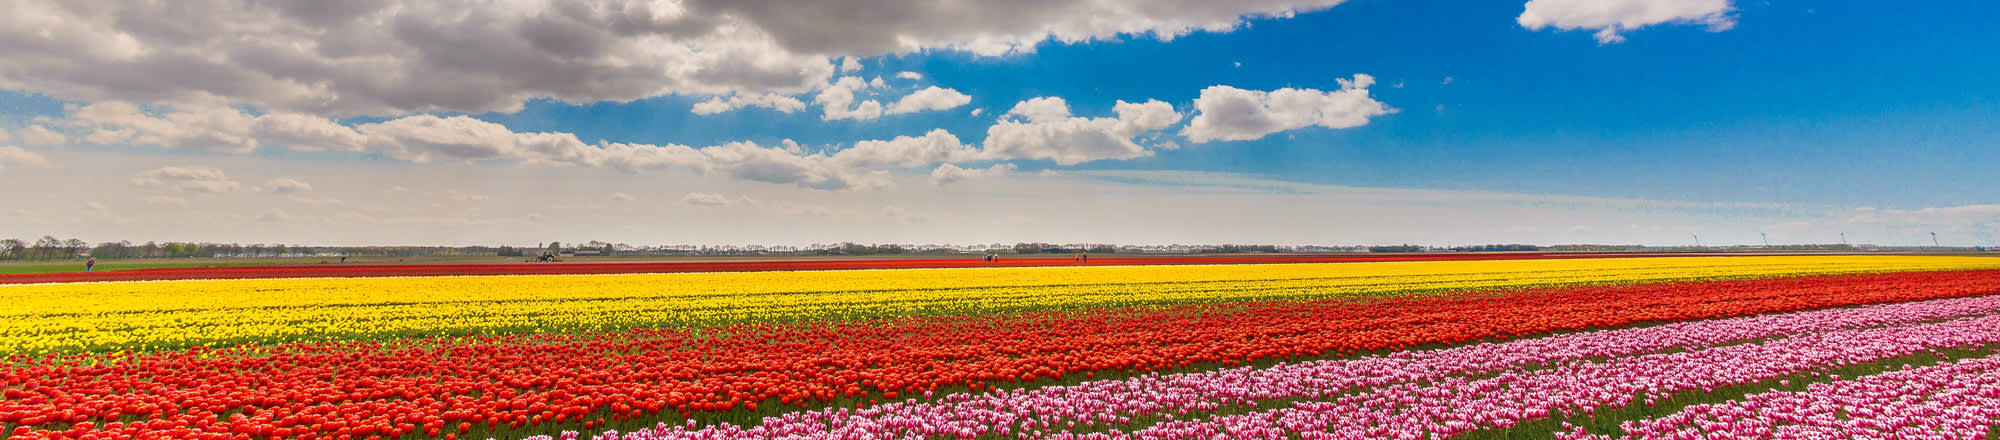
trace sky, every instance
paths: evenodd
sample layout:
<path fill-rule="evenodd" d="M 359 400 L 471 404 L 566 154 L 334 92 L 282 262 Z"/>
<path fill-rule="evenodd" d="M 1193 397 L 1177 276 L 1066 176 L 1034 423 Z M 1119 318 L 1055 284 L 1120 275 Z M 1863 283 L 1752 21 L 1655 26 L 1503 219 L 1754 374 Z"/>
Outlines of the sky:
<path fill-rule="evenodd" d="M 1033 1 L 835 0 L 807 3 L 773 0 L 185 0 L 0 0 L 0 91 L 0 237 L 355 245 L 530 245 L 551 240 L 668 244 L 906 243 L 1363 244 L 1575 243 L 1685 245 L 1832 243 L 1921 244 L 2000 246 L 2000 36 L 1985 29 L 2000 3 L 1952 0 L 1890 5 L 1861 1 L 1619 0 L 1444 1 L 1440 0 L 1037 0 Z"/>

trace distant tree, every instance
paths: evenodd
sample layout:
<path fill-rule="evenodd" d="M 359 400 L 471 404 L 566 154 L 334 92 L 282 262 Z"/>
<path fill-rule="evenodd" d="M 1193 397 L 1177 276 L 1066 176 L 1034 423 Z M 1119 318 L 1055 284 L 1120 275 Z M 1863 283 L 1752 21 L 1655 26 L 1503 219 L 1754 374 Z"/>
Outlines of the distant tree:
<path fill-rule="evenodd" d="M 64 258 L 73 258 L 82 253 L 90 249 L 89 244 L 79 239 L 67 239 L 63 243 Z"/>
<path fill-rule="evenodd" d="M 21 259 L 27 247 L 26 243 L 22 240 L 9 238 L 9 239 L 0 240 L 0 255 L 4 255 L 5 258 L 14 259 Z"/>
<path fill-rule="evenodd" d="M 125 249 L 129 247 L 129 243 L 111 242 L 104 242 L 89 250 L 89 255 L 100 258 L 119 258 L 124 257 Z"/>
<path fill-rule="evenodd" d="M 175 242 L 168 242 L 161 247 L 161 252 L 165 255 L 162 255 L 169 258 L 182 256 L 185 248 L 181 243 Z"/>
<path fill-rule="evenodd" d="M 546 249 L 553 252 L 558 252 L 562 249 L 561 244 L 557 241 L 552 241 L 547 244 Z"/>
<path fill-rule="evenodd" d="M 142 257 L 154 258 L 162 256 L 160 246 L 156 242 L 148 241 L 139 248 Z"/>
<path fill-rule="evenodd" d="M 35 243 L 33 251 L 36 259 L 45 259 L 52 258 L 59 250 L 63 243 L 52 236 L 44 236 Z"/>
<path fill-rule="evenodd" d="M 1369 247 L 1369 251 L 1375 253 L 1407 253 L 1424 252 L 1423 247 L 1405 244 L 1397 246 L 1375 246 Z"/>

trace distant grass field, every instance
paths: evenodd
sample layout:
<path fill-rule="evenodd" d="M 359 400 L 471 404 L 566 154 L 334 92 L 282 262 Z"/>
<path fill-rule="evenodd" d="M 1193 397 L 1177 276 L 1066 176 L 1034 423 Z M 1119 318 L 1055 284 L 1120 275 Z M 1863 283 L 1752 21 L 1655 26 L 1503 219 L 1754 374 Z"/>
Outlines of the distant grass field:
<path fill-rule="evenodd" d="M 212 267 L 257 266 L 280 264 L 267 262 L 227 263 L 204 262 L 200 263 L 132 263 L 100 261 L 93 271 L 107 271 L 164 268 L 189 268 Z M 27 274 L 73 272 L 82 272 L 84 268 L 82 262 L 35 262 L 0 265 L 0 274 Z"/>

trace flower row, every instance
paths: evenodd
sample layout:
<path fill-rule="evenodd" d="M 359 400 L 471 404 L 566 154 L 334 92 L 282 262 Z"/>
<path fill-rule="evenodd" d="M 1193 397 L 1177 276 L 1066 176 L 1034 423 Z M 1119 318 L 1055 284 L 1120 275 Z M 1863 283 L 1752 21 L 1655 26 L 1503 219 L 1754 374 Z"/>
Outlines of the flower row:
<path fill-rule="evenodd" d="M 1011 436 L 1089 439 L 1326 438 L 1448 438 L 1478 430 L 1509 427 L 1528 420 L 1593 413 L 1630 404 L 1653 405 L 1673 395 L 1758 382 L 1943 349 L 2000 346 L 2000 297 L 1991 296 L 1690 323 L 1639 329 L 1612 330 L 1357 359 L 1301 362 L 1260 369 L 1244 368 L 1088 382 L 1079 385 L 952 396 L 929 402 L 912 400 L 856 410 L 834 409 L 783 414 L 750 427 L 662 425 L 625 434 L 607 433 L 597 437 L 638 440 L 752 438 L 830 439 Z M 1961 438 L 1987 428 L 1969 422 L 1993 410 L 1966 411 L 1964 405 L 1995 403 L 1990 360 L 1942 367 L 1957 374 L 1934 375 L 1934 367 L 1899 374 L 1932 379 L 1925 387 L 1898 386 L 1904 378 L 1816 387 L 1814 392 L 1840 395 L 1853 416 L 1838 421 L 1824 404 L 1788 414 L 1781 407 L 1799 406 L 1796 399 L 1759 397 L 1728 408 L 1690 408 L 1690 412 L 1743 425 L 1794 422 L 1770 419 L 1791 414 L 1848 428 L 1846 439 L 1875 426 L 1944 428 Z M 1900 395 L 1928 395 L 1945 405 L 1911 406 Z M 1892 420 L 1871 424 L 1877 417 L 1857 404 L 1882 403 L 1875 411 L 1895 415 Z M 1686 424 L 1691 417 L 1674 417 L 1642 427 Z M 1658 438 L 1681 438 L 1668 429 Z"/>
<path fill-rule="evenodd" d="M 732 324 L 818 322 L 917 316 L 972 315 L 1045 310 L 1074 311 L 1203 303 L 1396 295 L 1540 286 L 1825 273 L 2000 267 L 2000 259 L 1968 257 L 1821 256 L 1817 257 L 1729 257 L 1423 262 L 1411 263 L 1090 267 L 559 276 L 242 280 L 0 286 L 0 352 L 150 351 L 200 346 L 403 338 L 412 335 L 485 335 L 641 329 L 694 329 Z"/>
<path fill-rule="evenodd" d="M 837 323 L 725 326 L 696 333 L 678 330 L 637 330 L 571 335 L 443 337 L 71 356 L 11 356 L 0 421 L 44 428 L 141 418 L 118 429 L 145 435 L 176 437 L 252 432 L 311 438 L 381 435 L 448 435 L 480 429 L 484 432 L 721 414 L 763 415 L 842 402 L 891 401 L 944 390 L 1081 379 L 1112 372 L 1131 374 L 1284 359 L 1311 358 L 1639 324 L 1728 317 L 1820 308 L 1987 295 L 2000 292 L 2000 270 L 1886 273 L 1552 288 L 1485 294 L 1211 304 L 1075 313 L 1056 311 L 999 316 L 951 316 Z M 1660 344 L 1685 341 L 1664 333 L 1650 338 Z M 1910 312 L 1912 318 L 1953 316 Z"/>
<path fill-rule="evenodd" d="M 1673 415 L 1640 421 L 1628 421 L 1621 426 L 1627 438 L 1650 439 L 1686 438 L 1693 434 L 1712 439 L 1783 438 L 1968 438 L 2000 429 L 2000 357 L 1987 357 L 1895 371 L 1851 380 L 1812 384 L 1803 392 L 1781 391 L 1762 393 L 1726 403 L 1695 405 Z M 1572 429 L 1570 439 L 1609 439 L 1601 435 L 1576 435 Z"/>

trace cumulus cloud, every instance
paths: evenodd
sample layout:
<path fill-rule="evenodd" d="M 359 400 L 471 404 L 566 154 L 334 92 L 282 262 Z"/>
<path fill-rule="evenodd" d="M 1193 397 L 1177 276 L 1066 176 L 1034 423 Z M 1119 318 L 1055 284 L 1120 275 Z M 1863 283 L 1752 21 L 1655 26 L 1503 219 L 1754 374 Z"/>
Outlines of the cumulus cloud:
<path fill-rule="evenodd" d="M 1064 0 L 1033 2 L 937 2 L 925 0 L 794 2 L 767 0 L 526 0 L 495 3 L 481 0 L 225 1 L 16 0 L 0 18 L 0 52 L 9 54 L 9 68 L 0 88 L 37 91 L 76 101 L 223 102 L 272 110 L 334 115 L 392 115 L 432 111 L 484 112 L 517 110 L 529 98 L 550 98 L 566 102 L 628 101 L 667 94 L 804 93 L 838 73 L 860 70 L 859 57 L 937 49 L 966 51 L 983 57 L 1029 52 L 1046 40 L 1067 43 L 1137 37 L 1169 39 L 1195 31 L 1229 32 L 1251 18 L 1283 17 L 1333 6 L 1342 0 L 1252 0 L 1221 2 L 1202 0 Z"/>
<path fill-rule="evenodd" d="M 148 111 L 133 103 L 120 101 L 106 101 L 86 105 L 73 112 L 67 123 L 90 131 L 83 139 L 89 142 L 99 144 L 151 145 L 166 148 L 231 153 L 242 153 L 254 150 L 259 145 L 251 132 L 255 117 L 237 109 L 221 106 L 202 106 L 187 110 L 157 114 Z"/>
<path fill-rule="evenodd" d="M 586 160 L 595 150 L 569 133 L 517 133 L 501 125 L 465 116 L 442 117 L 431 115 L 416 115 L 382 122 L 358 125 L 354 129 L 366 138 L 366 151 L 383 154 L 393 158 L 420 163 L 442 160 L 477 161 L 483 160 L 516 159 L 538 164 L 572 164 Z"/>
<path fill-rule="evenodd" d="M 868 89 L 872 86 L 858 78 L 850 76 L 841 78 L 823 90 L 814 98 L 814 102 L 821 105 L 823 109 L 822 120 L 839 120 L 843 119 L 866 120 L 878 118 L 883 114 L 883 105 L 877 100 L 868 100 L 856 103 L 856 92 Z"/>
<path fill-rule="evenodd" d="M 913 80 L 921 80 L 925 77 L 921 74 L 916 72 L 908 71 L 901 71 L 896 76 L 897 78 Z"/>
<path fill-rule="evenodd" d="M 681 202 L 688 205 L 697 206 L 715 207 L 728 206 L 737 203 L 737 201 L 721 194 L 698 192 L 691 192 L 681 198 Z"/>
<path fill-rule="evenodd" d="M 15 146 L 0 146 L 0 169 L 5 169 L 11 167 L 25 167 L 48 168 L 53 165 L 43 156 L 37 153 L 31 152 Z"/>
<path fill-rule="evenodd" d="M 22 144 L 33 145 L 59 145 L 67 143 L 68 139 L 64 134 L 51 130 L 41 125 L 29 125 L 19 132 Z"/>
<path fill-rule="evenodd" d="M 751 107 L 757 107 L 770 109 L 789 114 L 805 109 L 807 105 L 799 99 L 778 94 L 759 94 L 750 96 L 738 95 L 727 98 L 717 97 L 695 104 L 692 109 L 693 113 L 701 115 L 711 115 Z"/>
<path fill-rule="evenodd" d="M 870 189 L 887 185 L 886 173 L 875 173 L 859 174 L 833 166 L 822 155 L 798 156 L 779 149 L 761 147 L 751 142 L 736 142 L 717 146 L 704 148 L 700 150 L 717 172 L 742 180 L 795 185 L 808 188 L 827 190 L 854 189 Z"/>
<path fill-rule="evenodd" d="M 1613 44 L 1623 42 L 1625 38 L 1622 33 L 1653 25 L 1666 24 L 1705 25 L 1712 33 L 1732 29 L 1737 23 L 1731 0 L 1531 0 L 1525 4 L 1524 11 L 1516 20 L 1524 28 L 1537 31 L 1548 28 L 1565 31 L 1574 30 L 1597 30 L 1594 36 L 1600 44 Z"/>
<path fill-rule="evenodd" d="M 257 191 L 285 194 L 290 194 L 301 193 L 311 191 L 312 187 L 310 184 L 298 180 L 287 178 L 273 179 L 258 187 Z"/>
<path fill-rule="evenodd" d="M 1194 103 L 1196 114 L 1180 134 L 1195 142 L 1256 140 L 1273 133 L 1313 126 L 1341 129 L 1366 125 L 1371 118 L 1392 113 L 1396 110 L 1370 97 L 1367 89 L 1374 81 L 1370 75 L 1358 74 L 1351 79 L 1337 79 L 1342 89 L 1329 92 L 1312 89 L 1284 88 L 1269 92 L 1241 89 L 1219 85 L 1204 89 Z"/>
<path fill-rule="evenodd" d="M 1138 136 L 1166 128 L 1180 121 L 1183 117 L 1169 104 L 1155 100 L 1142 103 L 1117 102 L 1114 107 L 1115 117 L 1094 118 L 1072 117 L 1066 101 L 1059 97 L 1039 97 L 1020 102 L 989 129 L 984 152 L 994 159 L 1049 159 L 1063 166 L 1099 160 L 1131 159 L 1153 154 L 1133 139 Z"/>
<path fill-rule="evenodd" d="M 902 114 L 929 111 L 947 110 L 969 104 L 971 97 L 953 89 L 931 86 L 905 96 L 889 106 L 886 111 L 887 114 Z"/>
<path fill-rule="evenodd" d="M 1136 138 L 1177 123 L 1182 117 L 1168 104 L 1154 100 L 1143 103 L 1117 102 L 1114 117 L 1072 117 L 1063 99 L 1050 97 L 1023 101 L 988 130 L 987 148 L 979 148 L 942 129 L 885 140 L 863 140 L 839 151 L 810 153 L 798 143 L 786 139 L 775 145 L 733 142 L 699 148 L 680 144 L 586 143 L 570 132 L 517 132 L 503 125 L 468 116 L 414 115 L 348 126 L 328 118 L 298 113 L 267 113 L 254 115 L 234 107 L 212 106 L 192 109 L 148 108 L 116 101 L 78 107 L 67 119 L 54 122 L 83 133 L 87 142 L 140 144 L 241 154 L 260 147 L 364 153 L 409 162 L 494 162 L 557 167 L 600 167 L 628 173 L 680 170 L 697 174 L 715 174 L 743 180 L 826 190 L 862 190 L 888 185 L 885 168 L 918 168 L 943 163 L 1021 159 L 1047 159 L 1066 165 L 1096 160 L 1127 159 L 1152 154 Z M 899 105 L 927 108 L 956 108 L 969 98 L 952 90 L 934 87 L 905 98 Z M 846 77 L 841 87 L 868 87 L 856 77 Z M 1155 148 L 1171 149 L 1179 146 L 1166 141 L 1147 141 Z"/>
<path fill-rule="evenodd" d="M 966 169 L 950 164 L 942 164 L 931 173 L 933 184 L 944 185 L 975 178 L 1002 177 L 1018 168 L 1014 164 L 1002 163 L 983 169 Z"/>
<path fill-rule="evenodd" d="M 232 191 L 240 187 L 240 183 L 230 179 L 221 171 L 213 168 L 195 167 L 179 167 L 169 166 L 140 172 L 128 180 L 131 184 L 144 188 L 163 189 L 182 192 L 219 193 Z"/>
<path fill-rule="evenodd" d="M 885 141 L 864 141 L 856 143 L 853 147 L 834 153 L 831 157 L 832 162 L 842 167 L 855 168 L 867 168 L 890 167 L 902 168 L 926 166 L 932 164 L 977 160 L 982 156 L 978 150 L 961 142 L 956 136 L 943 129 L 936 129 L 918 137 L 901 136 Z"/>

